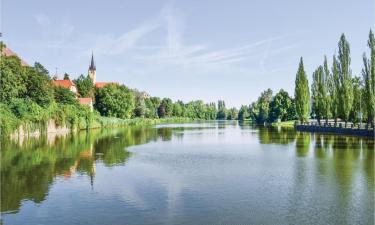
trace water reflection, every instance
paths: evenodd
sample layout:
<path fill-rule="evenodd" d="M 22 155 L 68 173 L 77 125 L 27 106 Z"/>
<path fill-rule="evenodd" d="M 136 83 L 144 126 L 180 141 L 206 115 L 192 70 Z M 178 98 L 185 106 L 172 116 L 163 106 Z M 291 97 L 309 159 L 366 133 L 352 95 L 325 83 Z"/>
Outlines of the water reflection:
<path fill-rule="evenodd" d="M 1 144 L 1 212 L 11 212 L 19 209 L 21 201 L 26 199 L 39 203 L 43 201 L 48 193 L 49 187 L 56 176 L 62 176 L 69 179 L 75 173 L 89 176 L 92 183 L 95 176 L 95 164 L 97 160 L 101 161 L 107 166 L 112 166 L 120 164 L 124 164 L 131 154 L 126 149 L 126 147 L 145 143 L 161 138 L 164 140 L 169 140 L 171 135 L 171 131 L 160 129 L 159 130 L 153 129 L 136 127 L 134 128 L 111 130 L 95 130 L 88 132 L 80 132 L 77 134 L 57 137 L 52 140 L 45 137 L 23 140 L 19 143 L 11 141 L 3 141 Z"/>
<path fill-rule="evenodd" d="M 94 185 L 100 171 L 99 164 L 107 168 L 120 169 L 118 173 L 129 179 L 125 182 L 114 185 L 112 189 L 102 182 L 97 190 L 110 193 L 119 191 L 122 196 L 132 196 L 129 201 L 136 205 L 144 205 L 148 202 L 155 202 L 155 207 L 167 205 L 169 216 L 189 214 L 178 210 L 184 210 L 184 204 L 189 204 L 179 199 L 189 197 L 188 202 L 206 205 L 207 211 L 213 206 L 208 203 L 221 199 L 223 205 L 231 205 L 236 198 L 244 201 L 236 201 L 243 208 L 252 204 L 264 204 L 269 200 L 283 206 L 283 210 L 273 213 L 281 218 L 281 223 L 312 223 L 312 220 L 306 221 L 301 220 L 301 215 L 308 217 L 306 209 L 316 215 L 321 215 L 321 203 L 326 201 L 340 213 L 345 212 L 338 222 L 347 223 L 353 216 L 351 210 L 358 210 L 353 204 L 362 204 L 366 212 L 373 210 L 373 200 L 368 198 L 374 194 L 374 140 L 356 137 L 316 134 L 297 132 L 290 128 L 261 127 L 243 123 L 221 121 L 208 123 L 181 125 L 167 125 L 152 127 L 136 127 L 119 129 L 97 130 L 64 136 L 24 140 L 18 143 L 10 141 L 1 143 L 1 212 L 5 215 L 9 213 L 18 214 L 24 200 L 41 203 L 45 200 L 56 178 L 74 179 L 78 176 L 88 177 L 91 182 L 86 185 Z M 338 218 L 336 214 L 329 215 L 331 209 L 327 209 L 325 221 L 333 221 Z M 127 147 L 146 144 L 134 153 L 127 151 Z M 266 196 L 259 193 L 259 188 L 268 190 Z M 232 190 L 237 190 L 232 197 L 225 195 Z M 353 197 L 354 189 L 359 197 Z M 185 205 L 194 209 L 196 205 Z M 224 195 L 214 196 L 218 193 L 225 193 Z M 317 207 L 311 207 L 312 201 Z M 253 197 L 246 201 L 248 195 Z M 228 183 L 235 184 L 232 188 Z M 288 151 L 278 151 L 283 148 Z M 159 193 L 156 197 L 153 193 Z M 164 186 L 168 189 L 162 190 Z"/>

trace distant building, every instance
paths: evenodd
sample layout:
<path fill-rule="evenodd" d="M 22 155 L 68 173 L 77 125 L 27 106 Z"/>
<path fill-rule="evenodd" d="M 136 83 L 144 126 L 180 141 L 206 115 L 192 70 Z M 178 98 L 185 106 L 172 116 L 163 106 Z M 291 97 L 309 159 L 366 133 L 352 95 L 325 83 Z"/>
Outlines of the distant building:
<path fill-rule="evenodd" d="M 115 84 L 120 85 L 116 82 L 96 82 L 96 67 L 94 59 L 93 52 L 92 55 L 88 71 L 88 75 L 91 79 L 93 83 L 93 85 L 97 88 L 102 88 L 106 86 L 107 85 L 111 84 Z"/>
<path fill-rule="evenodd" d="M 53 80 L 53 82 L 56 86 L 60 86 L 68 89 L 73 92 L 73 93 L 77 95 L 78 93 L 77 87 L 75 85 L 71 80 Z"/>
<path fill-rule="evenodd" d="M 92 98 L 80 98 L 78 99 L 80 104 L 85 105 L 86 105 L 91 109 L 89 110 L 93 111 L 93 102 Z"/>
<path fill-rule="evenodd" d="M 93 53 L 92 52 L 92 56 L 90 64 L 88 71 L 88 75 L 91 79 L 94 85 L 96 82 L 96 67 L 95 65 Z"/>
<path fill-rule="evenodd" d="M 115 82 L 96 82 L 95 85 L 96 88 L 102 88 L 106 86 L 106 85 L 113 84 L 119 85 L 119 83 Z"/>

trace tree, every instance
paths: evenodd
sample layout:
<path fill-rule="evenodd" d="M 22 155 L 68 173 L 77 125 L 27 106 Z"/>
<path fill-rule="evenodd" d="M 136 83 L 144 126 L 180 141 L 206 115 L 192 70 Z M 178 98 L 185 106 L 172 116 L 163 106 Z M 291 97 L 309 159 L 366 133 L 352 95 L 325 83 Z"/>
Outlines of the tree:
<path fill-rule="evenodd" d="M 56 86 L 54 89 L 54 94 L 55 100 L 57 103 L 69 105 L 77 105 L 78 103 L 78 102 L 74 93 L 68 89 L 60 86 Z"/>
<path fill-rule="evenodd" d="M 69 74 L 65 73 L 64 74 L 63 79 L 66 80 L 70 80 Z"/>
<path fill-rule="evenodd" d="M 28 97 L 39 105 L 45 107 L 51 104 L 53 100 L 53 93 L 54 95 L 52 83 L 51 83 L 48 77 L 48 76 L 39 70 L 36 69 L 28 66 L 27 71 L 27 75 L 25 79 L 26 91 L 24 97 Z"/>
<path fill-rule="evenodd" d="M 226 119 L 227 115 L 225 104 L 226 103 L 222 100 L 218 100 L 218 108 L 217 119 L 221 120 Z"/>
<path fill-rule="evenodd" d="M 338 64 L 339 78 L 341 86 L 339 94 L 339 109 L 340 113 L 346 124 L 348 121 L 350 112 L 352 108 L 353 102 L 353 93 L 352 78 L 350 66 L 350 47 L 348 42 L 346 39 L 344 34 L 342 34 L 338 46 L 339 50 L 338 51 Z"/>
<path fill-rule="evenodd" d="M 324 83 L 323 88 L 324 104 L 324 108 L 323 115 L 326 120 L 326 123 L 328 123 L 328 120 L 331 116 L 331 104 L 332 98 L 330 94 L 331 80 L 331 75 L 330 71 L 328 67 L 327 57 L 325 56 L 324 55 L 323 71 Z"/>
<path fill-rule="evenodd" d="M 268 120 L 271 122 L 277 121 L 279 119 L 282 121 L 286 121 L 294 118 L 293 113 L 295 116 L 293 101 L 292 99 L 287 92 L 282 89 L 273 97 L 273 98 L 271 102 L 270 103 L 270 109 L 269 116 Z"/>
<path fill-rule="evenodd" d="M 182 101 L 177 101 L 177 102 L 173 104 L 173 116 L 180 117 L 184 116 L 183 115 L 183 107 L 184 105 Z"/>
<path fill-rule="evenodd" d="M 142 93 L 141 93 L 137 91 L 134 92 L 135 98 L 135 103 L 134 116 L 138 117 L 142 117 L 143 118 L 145 116 L 147 108 L 146 106 L 145 99 Z"/>
<path fill-rule="evenodd" d="M 88 76 L 84 76 L 82 73 L 77 79 L 73 80 L 78 90 L 80 97 L 93 97 L 94 87 L 93 83 L 90 77 Z"/>
<path fill-rule="evenodd" d="M 355 122 L 359 122 L 358 116 L 361 111 L 362 106 L 364 105 L 362 99 L 362 90 L 361 85 L 362 87 L 361 80 L 359 77 L 355 77 L 352 79 L 353 89 L 353 106 L 351 111 L 349 115 L 349 120 Z"/>
<path fill-rule="evenodd" d="M 320 120 L 324 117 L 324 115 L 326 112 L 326 101 L 327 95 L 326 97 L 325 80 L 324 75 L 323 68 L 324 67 L 320 66 L 314 71 L 313 76 L 313 81 L 311 89 L 312 93 L 312 109 L 313 113 L 315 113 L 319 124 L 320 124 Z"/>
<path fill-rule="evenodd" d="M 333 58 L 332 73 L 330 73 L 329 83 L 329 87 L 330 103 L 331 103 L 330 108 L 331 114 L 335 121 L 335 125 L 337 122 L 337 121 L 339 114 L 339 107 L 340 83 L 338 67 L 338 64 L 336 56 L 334 54 Z"/>
<path fill-rule="evenodd" d="M 295 98 L 296 110 L 298 118 L 301 122 L 307 121 L 310 110 L 310 97 L 308 81 L 304 68 L 302 56 L 300 59 L 299 67 L 296 75 L 295 86 Z"/>
<path fill-rule="evenodd" d="M 364 97 L 366 104 L 365 104 L 367 112 L 367 122 L 372 124 L 373 125 L 374 125 L 375 117 L 375 39 L 372 30 L 370 30 L 369 36 L 368 45 L 370 49 L 370 59 L 367 59 L 365 52 L 363 55 L 364 68 L 362 70 L 362 74 L 364 82 Z"/>
<path fill-rule="evenodd" d="M 233 107 L 234 108 L 230 108 L 229 110 L 227 119 L 230 120 L 237 120 L 238 118 L 238 111 L 237 109 Z"/>
<path fill-rule="evenodd" d="M 99 111 L 101 115 L 105 116 L 123 118 L 123 119 L 130 118 L 134 109 L 134 95 L 126 86 L 122 85 L 113 84 L 109 84 L 102 88 L 96 89 L 95 102 L 95 108 Z"/>
<path fill-rule="evenodd" d="M 270 104 L 270 103 L 272 99 L 272 95 L 273 93 L 271 89 L 267 89 L 261 93 L 261 95 L 258 99 L 255 104 L 252 104 L 251 108 L 251 112 L 252 116 L 258 124 L 262 124 L 265 122 L 269 120 Z"/>
<path fill-rule="evenodd" d="M 242 105 L 239 111 L 238 116 L 238 120 L 242 121 L 249 117 L 249 109 L 246 105 Z"/>
<path fill-rule="evenodd" d="M 21 97 L 26 91 L 26 86 L 24 82 L 26 75 L 26 68 L 21 66 L 21 63 L 19 58 L 15 56 L 8 57 L 1 57 L 0 60 L 0 102 L 9 103 L 13 99 Z"/>
<path fill-rule="evenodd" d="M 214 102 L 210 102 L 212 103 L 206 104 L 206 119 L 209 120 L 215 120 L 217 115 L 217 113 L 216 104 Z"/>
<path fill-rule="evenodd" d="M 173 110 L 173 103 L 171 99 L 167 98 L 163 98 L 160 104 L 164 110 L 165 113 L 163 117 L 168 117 L 172 116 Z"/>
<path fill-rule="evenodd" d="M 46 77 L 47 79 L 51 79 L 49 73 L 49 72 L 43 65 L 38 62 L 35 62 L 34 65 L 34 69 L 39 73 Z"/>

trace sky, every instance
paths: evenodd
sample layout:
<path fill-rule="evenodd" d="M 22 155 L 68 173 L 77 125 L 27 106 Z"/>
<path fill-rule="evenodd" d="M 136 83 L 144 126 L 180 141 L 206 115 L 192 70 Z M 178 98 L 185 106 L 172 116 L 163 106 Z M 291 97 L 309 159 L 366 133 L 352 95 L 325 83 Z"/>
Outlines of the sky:
<path fill-rule="evenodd" d="M 58 73 L 60 79 L 66 71 L 72 79 L 87 73 L 92 51 L 96 62 L 98 81 L 113 81 L 147 92 L 153 96 L 169 97 L 173 100 L 187 101 L 200 99 L 206 102 L 215 102 L 219 99 L 223 99 L 229 107 L 249 104 L 257 99 L 261 92 L 269 88 L 276 92 L 283 89 L 294 95 L 294 81 L 300 57 L 303 57 L 306 71 L 310 82 L 314 69 L 323 63 L 326 54 L 330 64 L 337 49 L 337 45 L 340 35 L 344 32 L 350 44 L 353 75 L 360 76 L 362 65 L 362 54 L 368 51 L 367 42 L 369 30 L 374 28 L 375 21 L 374 16 L 375 8 L 373 0 L 239 0 L 228 1 L 206 0 L 199 1 L 181 0 L 132 0 L 82 1 L 66 0 L 62 1 L 38 0 L 1 0 L 1 29 L 3 42 L 31 65 L 36 61 L 41 63 L 53 74 Z"/>

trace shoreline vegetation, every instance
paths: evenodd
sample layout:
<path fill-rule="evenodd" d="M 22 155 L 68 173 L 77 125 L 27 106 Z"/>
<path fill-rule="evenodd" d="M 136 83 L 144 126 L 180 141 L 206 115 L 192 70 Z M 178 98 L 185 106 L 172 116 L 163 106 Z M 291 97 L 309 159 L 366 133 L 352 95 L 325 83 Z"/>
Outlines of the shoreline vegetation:
<path fill-rule="evenodd" d="M 153 124 L 167 122 L 177 122 L 197 120 L 229 120 L 250 121 L 257 124 L 265 124 L 273 126 L 294 127 L 297 119 L 301 125 L 312 119 L 317 121 L 319 126 L 323 120 L 334 120 L 334 126 L 341 122 L 356 124 L 365 123 L 373 129 L 375 118 L 375 42 L 374 35 L 370 29 L 367 44 L 370 50 L 370 59 L 363 53 L 363 63 L 362 76 L 353 76 L 350 67 L 350 46 L 343 33 L 338 44 L 338 53 L 333 56 L 332 65 L 330 69 L 326 55 L 322 66 L 318 66 L 313 73 L 311 87 L 309 86 L 308 77 L 304 69 L 303 59 L 301 56 L 296 76 L 294 96 L 281 89 L 274 95 L 271 89 L 264 90 L 257 100 L 249 105 L 242 105 L 239 110 L 235 108 L 227 109 L 224 101 L 205 103 L 201 100 L 190 101 L 186 103 L 179 100 L 174 102 L 169 98 L 152 97 L 145 93 L 117 83 L 110 83 L 98 88 L 89 76 L 80 75 L 77 79 L 70 81 L 70 74 L 64 73 L 64 79 L 74 84 L 77 88 L 76 93 L 65 87 L 54 85 L 58 75 L 51 76 L 48 70 L 36 61 L 34 66 L 30 66 L 16 55 L 6 55 L 2 52 L 7 48 L 5 44 L 1 42 L 0 47 L 1 56 L 0 61 L 0 137 L 6 137 L 38 131 L 42 133 L 52 126 L 67 130 L 80 130 L 104 127 L 123 126 L 135 124 Z M 93 104 L 85 105 L 80 104 L 79 98 L 84 98 L 92 100 Z"/>

